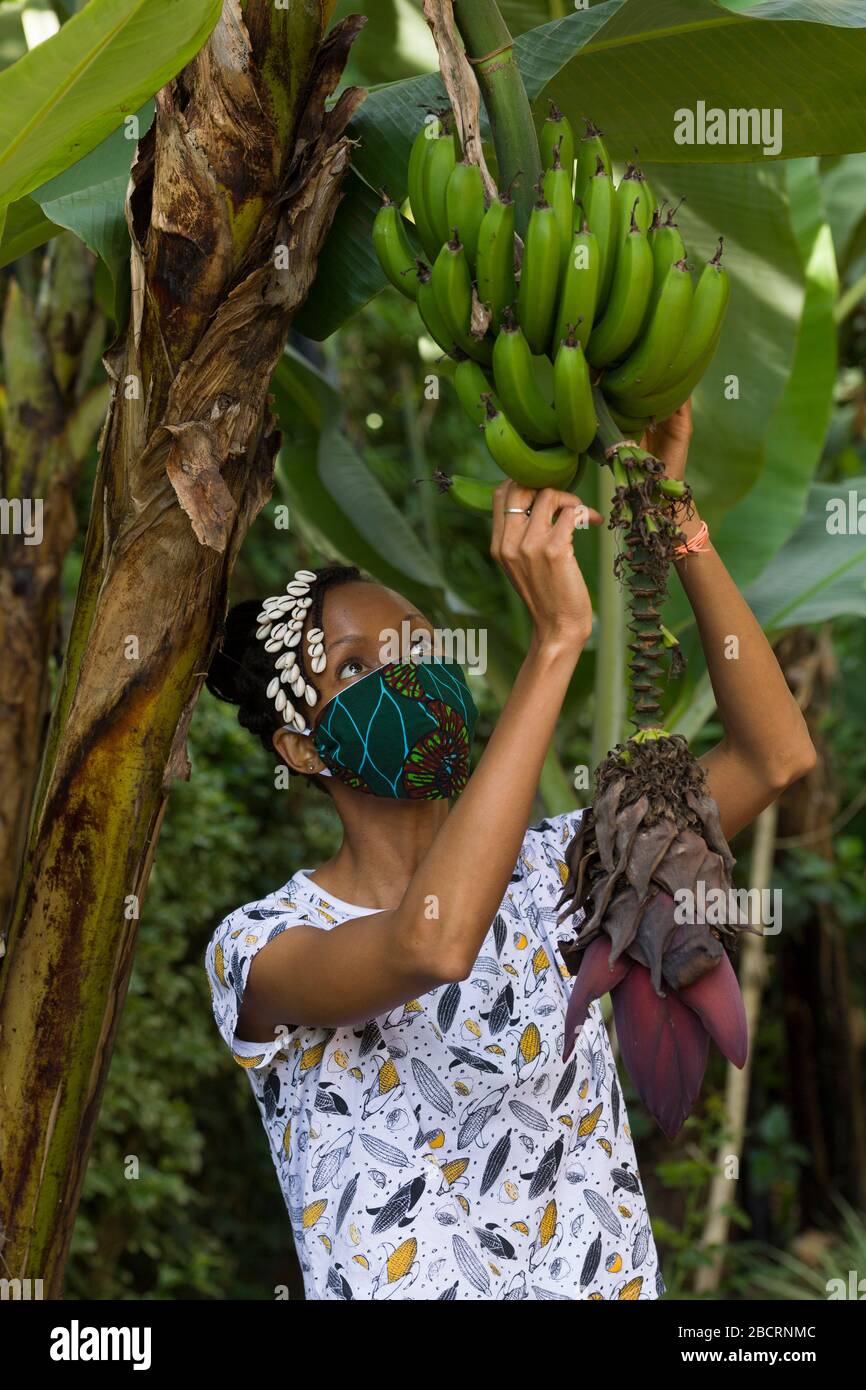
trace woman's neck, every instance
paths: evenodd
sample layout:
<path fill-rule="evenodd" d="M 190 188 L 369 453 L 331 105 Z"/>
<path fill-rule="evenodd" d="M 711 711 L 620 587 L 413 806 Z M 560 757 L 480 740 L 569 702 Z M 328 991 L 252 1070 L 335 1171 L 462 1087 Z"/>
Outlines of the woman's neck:
<path fill-rule="evenodd" d="M 334 787 L 334 801 L 343 825 L 343 841 L 336 855 L 321 866 L 311 877 L 318 886 L 349 903 L 384 910 L 398 905 L 411 879 L 448 814 L 449 802 L 442 800 L 418 801 L 390 800 Z"/>

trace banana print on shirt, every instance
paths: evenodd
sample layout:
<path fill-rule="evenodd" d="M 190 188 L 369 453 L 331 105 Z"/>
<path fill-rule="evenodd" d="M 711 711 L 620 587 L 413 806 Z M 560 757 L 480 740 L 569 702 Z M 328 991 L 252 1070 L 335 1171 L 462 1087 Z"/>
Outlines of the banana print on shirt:
<path fill-rule="evenodd" d="M 665 1291 L 620 1086 L 600 1008 L 595 1002 L 567 1065 L 562 1062 L 563 1026 L 572 981 L 556 947 L 567 929 L 557 928 L 555 904 L 566 875 L 563 852 L 583 813 L 571 811 L 527 830 L 510 883 L 467 979 L 442 986 L 361 1025 L 330 1029 L 287 1024 L 267 1043 L 248 1043 L 234 1033 L 252 957 L 279 933 L 301 923 L 325 929 L 368 912 L 322 894 L 303 869 L 275 892 L 228 915 L 215 930 L 205 956 L 216 1024 L 236 1063 L 245 1070 L 258 1105 L 290 1221 L 308 1300 L 630 1300 L 659 1298 Z"/>

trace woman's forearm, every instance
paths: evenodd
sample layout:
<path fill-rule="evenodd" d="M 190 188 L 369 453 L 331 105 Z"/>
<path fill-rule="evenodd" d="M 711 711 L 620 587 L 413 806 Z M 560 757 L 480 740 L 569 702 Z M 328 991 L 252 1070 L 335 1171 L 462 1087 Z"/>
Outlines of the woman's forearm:
<path fill-rule="evenodd" d="M 738 811 L 732 810 L 728 821 L 746 824 L 748 818 L 811 766 L 815 756 L 806 724 L 763 631 L 711 543 L 707 548 L 676 561 L 675 567 L 694 612 L 724 733 L 723 744 L 704 759 L 712 782 L 713 768 L 725 785 L 713 794 L 726 800 L 740 794 Z M 697 515 L 680 525 L 687 538 L 694 535 L 701 523 Z"/>
<path fill-rule="evenodd" d="M 492 736 L 477 767 L 409 883 L 398 913 L 403 927 L 423 955 L 429 949 L 434 958 L 451 970 L 463 962 L 469 970 L 505 892 L 528 824 L 542 767 L 582 644 L 577 642 L 534 643 L 522 666 Z M 430 918 L 431 899 L 438 915 Z"/>

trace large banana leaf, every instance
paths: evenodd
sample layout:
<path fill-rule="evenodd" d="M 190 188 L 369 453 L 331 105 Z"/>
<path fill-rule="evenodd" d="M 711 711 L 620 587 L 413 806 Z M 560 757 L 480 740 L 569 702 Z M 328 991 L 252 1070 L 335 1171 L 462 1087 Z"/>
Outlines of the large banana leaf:
<path fill-rule="evenodd" d="M 815 484 L 810 491 L 806 514 L 799 528 L 744 595 L 767 633 L 773 637 L 790 627 L 829 620 L 842 615 L 866 616 L 866 476 L 831 484 Z M 716 705 L 706 670 L 672 712 L 665 726 L 693 739 L 711 717 Z M 856 523 L 857 504 L 862 511 L 858 530 L 856 524 L 841 534 L 828 534 L 828 502 L 834 507 L 840 504 Z M 854 494 L 854 502 L 849 501 L 849 492 Z"/>
<path fill-rule="evenodd" d="M 783 166 L 806 282 L 805 302 L 797 336 L 794 360 L 781 399 L 766 423 L 763 465 L 754 487 L 735 505 L 715 531 L 714 542 L 740 586 L 752 581 L 795 529 L 803 515 L 810 485 L 821 457 L 831 416 L 838 355 L 834 307 L 839 290 L 831 230 L 825 219 L 816 160 L 793 161 Z"/>
<path fill-rule="evenodd" d="M 562 67 L 546 91 L 571 118 L 589 115 L 603 128 L 614 153 L 625 158 L 637 144 L 643 161 L 742 162 L 762 157 L 760 147 L 742 144 L 676 144 L 677 111 L 704 108 L 780 110 L 783 120 L 781 157 L 854 152 L 866 148 L 866 6 L 854 0 L 834 4 L 791 0 L 745 6 L 730 0 L 629 0 L 572 62 Z"/>
<path fill-rule="evenodd" d="M 8 211 L 0 245 L 0 269 L 51 239 L 61 229 L 46 217 L 40 205 L 29 196 L 16 201 Z"/>
<path fill-rule="evenodd" d="M 283 487 L 297 504 L 302 521 L 322 549 L 357 564 L 381 580 L 432 608 L 447 586 L 432 557 L 427 554 L 405 517 L 366 465 L 341 428 L 342 407 L 338 392 L 325 375 L 293 348 L 288 347 L 278 366 L 272 383 L 276 410 L 286 438 L 278 472 Z"/>
<path fill-rule="evenodd" d="M 92 0 L 54 35 L 0 73 L 0 209 L 28 193 L 88 153 L 179 70 L 202 45 L 215 24 L 221 9 L 221 0 Z"/>
<path fill-rule="evenodd" d="M 824 621 L 844 613 L 866 617 L 866 476 L 825 484 L 815 484 L 810 492 L 806 514 L 800 527 L 746 592 L 746 598 L 764 628 L 771 633 L 802 624 Z M 841 516 L 842 530 L 836 527 L 837 515 Z"/>

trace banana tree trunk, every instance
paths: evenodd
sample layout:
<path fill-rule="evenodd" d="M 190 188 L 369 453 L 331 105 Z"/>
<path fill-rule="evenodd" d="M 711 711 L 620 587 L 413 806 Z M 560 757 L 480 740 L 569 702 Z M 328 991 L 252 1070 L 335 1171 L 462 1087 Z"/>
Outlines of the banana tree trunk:
<path fill-rule="evenodd" d="M 295 314 L 309 292 L 321 246 L 334 215 L 350 153 L 343 129 L 364 94 L 349 88 L 329 112 L 324 111 L 363 18 L 351 17 L 323 38 L 334 0 L 293 0 L 287 9 L 266 0 L 224 0 L 221 18 L 201 53 L 157 96 L 154 126 L 138 147 L 126 203 L 132 244 L 132 297 L 128 330 L 105 360 L 113 385 L 65 668 L 52 719 L 0 984 L 0 1089 L 6 1113 L 0 1131 L 0 1229 L 5 1230 L 4 1271 L 9 1277 L 41 1277 L 48 1297 L 58 1297 L 85 1165 L 133 958 L 137 924 L 171 780 L 188 775 L 186 731 L 226 606 L 228 581 L 239 546 L 270 492 L 278 436 L 267 402 L 268 383 Z"/>
<path fill-rule="evenodd" d="M 49 711 L 49 679 L 53 654 L 60 646 L 58 603 L 62 565 L 76 531 L 74 497 L 84 460 L 91 449 L 109 401 L 108 384 L 90 385 L 104 340 L 104 318 L 93 302 L 93 255 L 72 234 L 61 233 L 44 253 L 30 255 L 7 282 L 0 328 L 5 391 L 0 432 L 0 494 L 8 501 L 11 526 L 0 537 L 0 688 L 0 953 L 19 869 Z"/>

